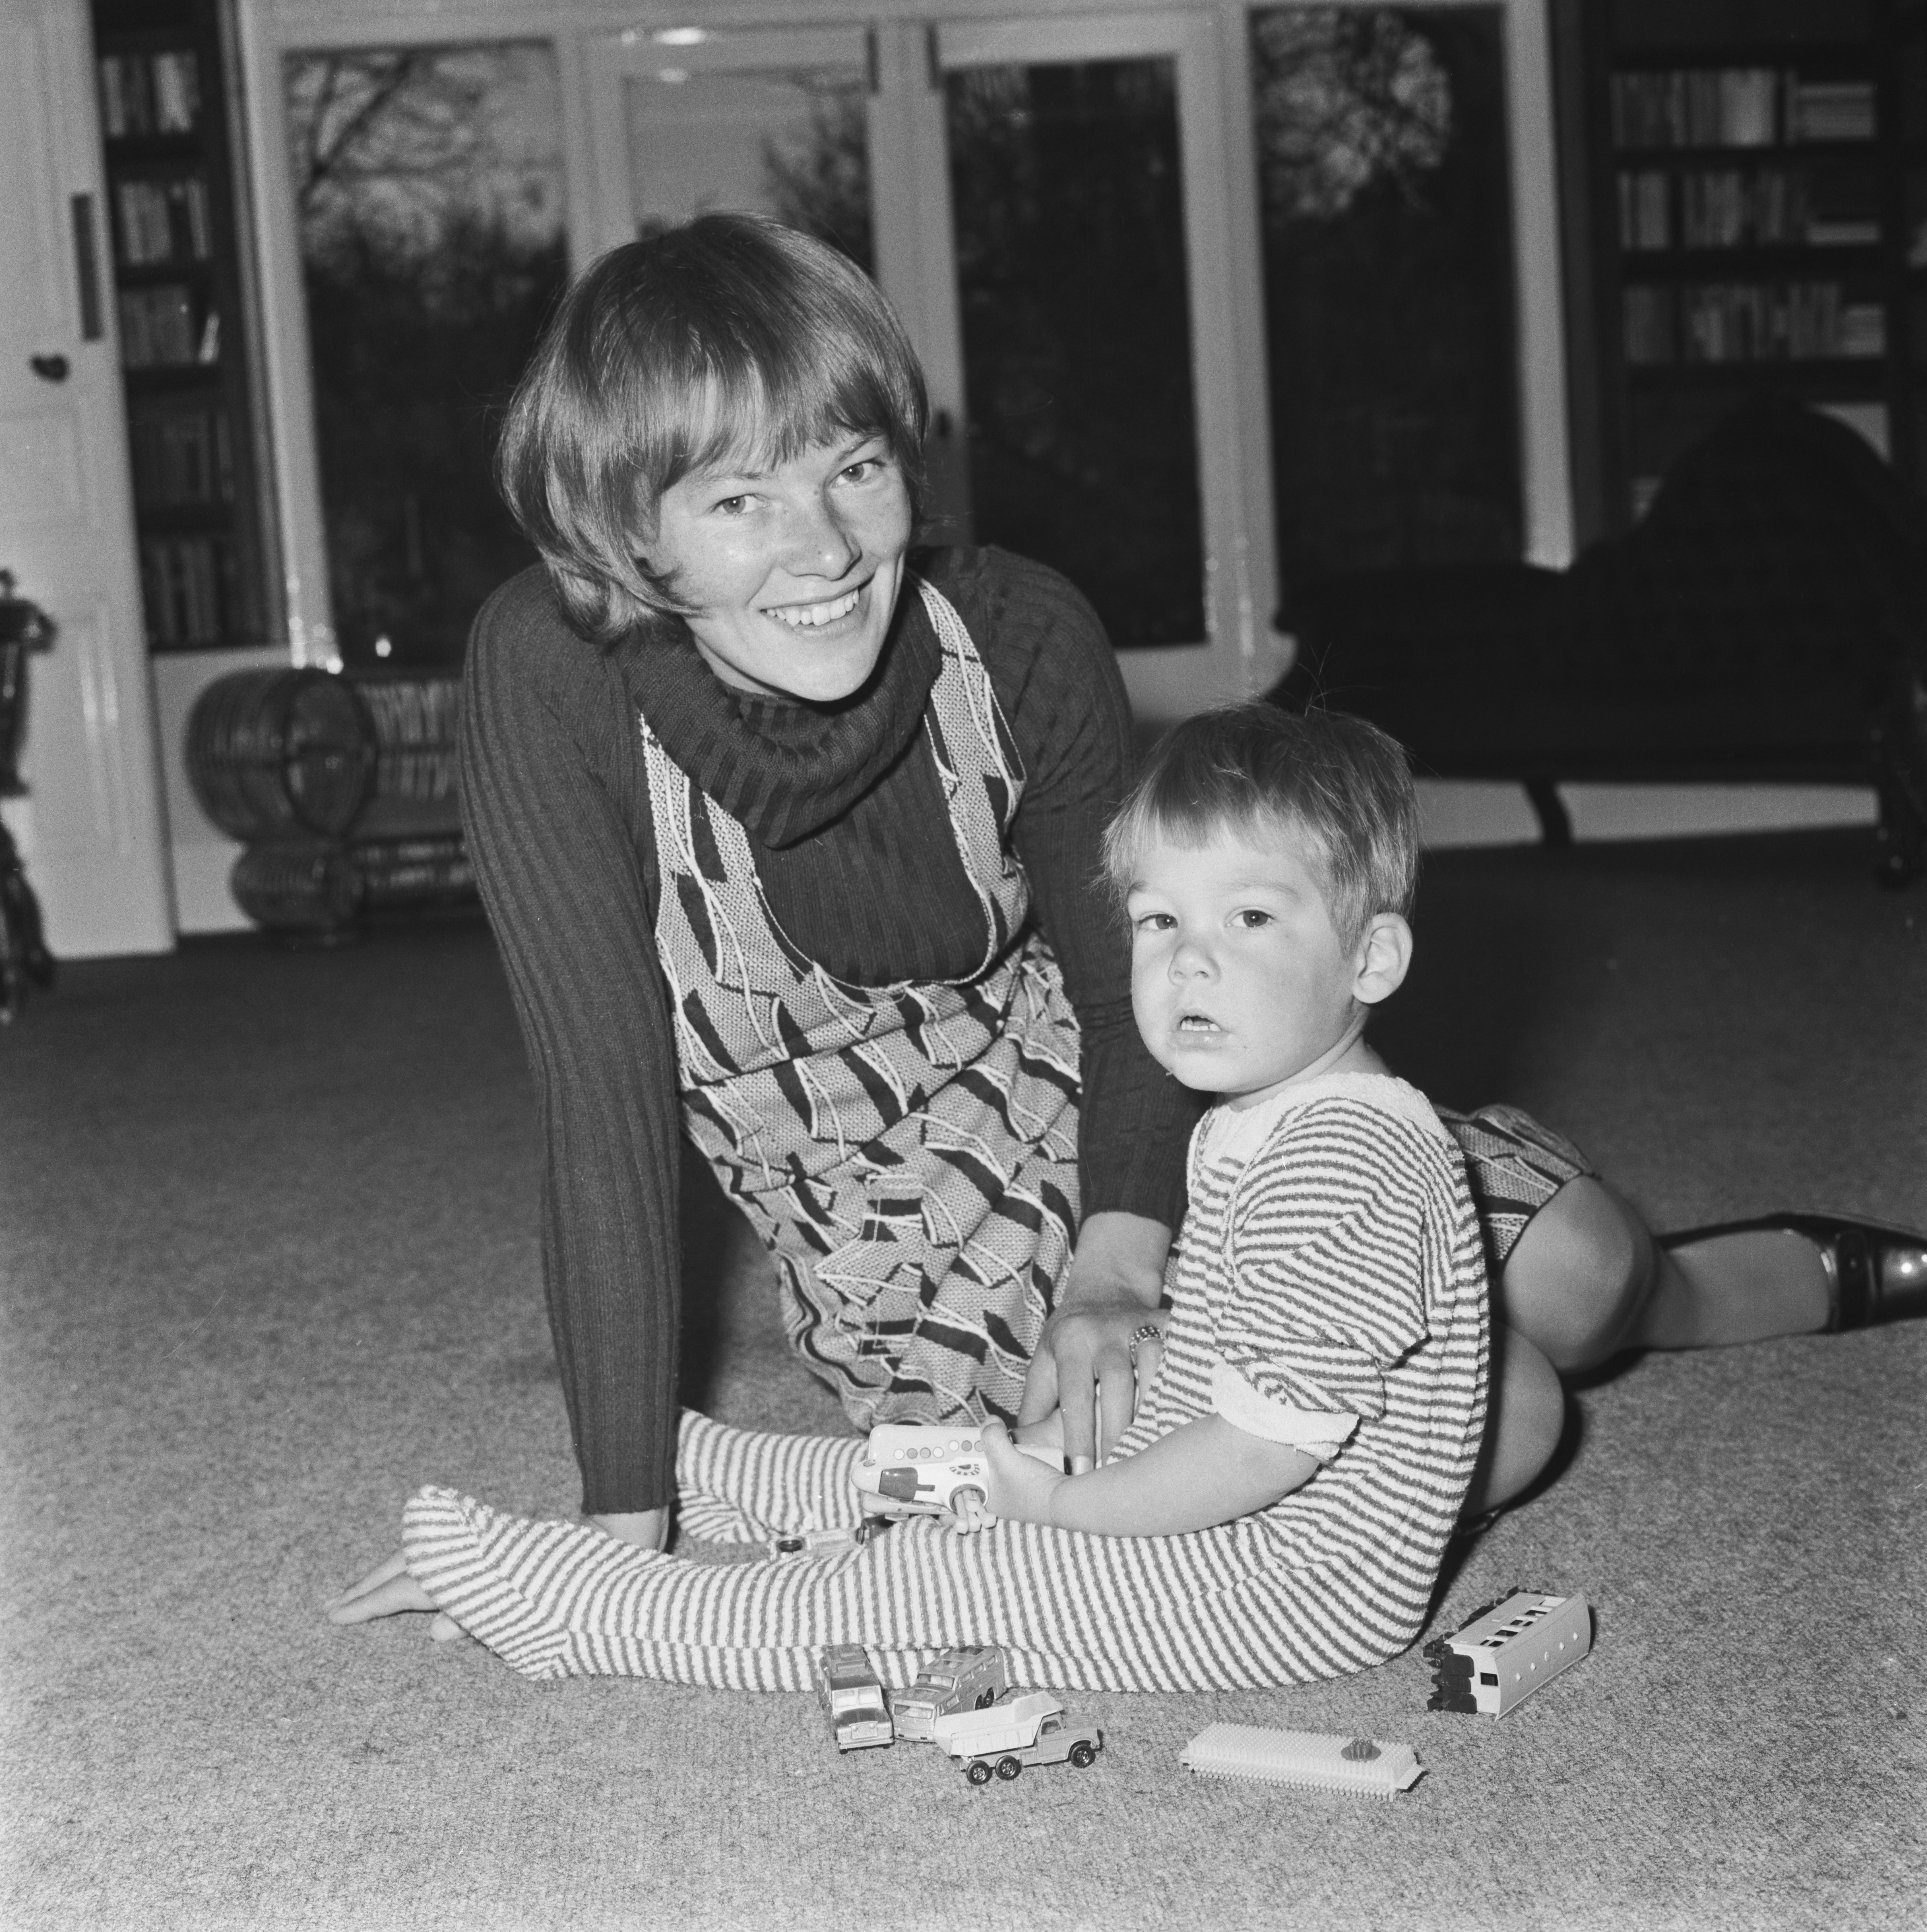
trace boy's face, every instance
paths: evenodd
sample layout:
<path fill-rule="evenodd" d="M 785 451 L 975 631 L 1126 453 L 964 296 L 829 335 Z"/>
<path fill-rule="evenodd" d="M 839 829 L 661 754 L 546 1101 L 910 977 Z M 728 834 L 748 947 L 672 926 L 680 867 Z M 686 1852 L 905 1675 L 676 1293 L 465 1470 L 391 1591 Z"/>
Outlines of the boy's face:
<path fill-rule="evenodd" d="M 1258 832 L 1262 844 L 1226 827 L 1201 846 L 1188 847 L 1156 838 L 1139 856 L 1126 902 L 1133 934 L 1133 1004 L 1137 1024 L 1151 1054 L 1187 1087 L 1252 1106 L 1295 1078 L 1344 1066 L 1365 1052 L 1359 1035 L 1365 1005 L 1392 988 L 1377 986 L 1369 960 L 1376 932 L 1391 916 L 1376 918 L 1356 947 L 1347 950 L 1334 927 L 1322 883 L 1301 836 L 1285 830 Z"/>

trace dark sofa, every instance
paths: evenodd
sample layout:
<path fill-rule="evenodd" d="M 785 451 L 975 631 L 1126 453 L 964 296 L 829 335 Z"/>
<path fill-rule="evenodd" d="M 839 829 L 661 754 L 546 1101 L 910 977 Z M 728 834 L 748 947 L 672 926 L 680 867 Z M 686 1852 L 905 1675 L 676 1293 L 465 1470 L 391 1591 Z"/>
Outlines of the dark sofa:
<path fill-rule="evenodd" d="M 1595 544 L 1563 572 L 1514 564 L 1435 567 L 1331 576 L 1298 589 L 1278 620 L 1301 646 L 1293 670 L 1271 696 L 1295 707 L 1315 700 L 1373 718 L 1409 746 L 1421 770 L 1447 776 L 1510 778 L 1525 784 L 1551 842 L 1571 836 L 1555 784 L 1563 780 L 1778 781 L 1873 784 L 1880 794 L 1880 874 L 1894 884 L 1916 877 L 1927 856 L 1927 512 L 1858 435 L 1830 418 L 1783 399 L 1763 396 L 1745 404 L 1674 465 L 1643 519 L 1625 536 Z"/>

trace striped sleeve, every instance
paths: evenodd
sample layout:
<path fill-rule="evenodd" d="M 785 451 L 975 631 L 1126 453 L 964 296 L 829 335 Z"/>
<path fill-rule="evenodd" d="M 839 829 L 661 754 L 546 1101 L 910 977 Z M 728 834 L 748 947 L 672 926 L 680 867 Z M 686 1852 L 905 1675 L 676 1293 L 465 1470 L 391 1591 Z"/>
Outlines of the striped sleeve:
<path fill-rule="evenodd" d="M 1241 1201 L 1230 1254 L 1232 1282 L 1217 1312 L 1217 1344 L 1221 1360 L 1265 1400 L 1285 1408 L 1374 1419 L 1386 1409 L 1385 1375 L 1427 1336 L 1420 1268 L 1426 1205 L 1421 1176 L 1430 1162 L 1410 1144 L 1423 1130 L 1356 1102 L 1319 1100 L 1295 1116 L 1259 1158 L 1263 1171 Z"/>

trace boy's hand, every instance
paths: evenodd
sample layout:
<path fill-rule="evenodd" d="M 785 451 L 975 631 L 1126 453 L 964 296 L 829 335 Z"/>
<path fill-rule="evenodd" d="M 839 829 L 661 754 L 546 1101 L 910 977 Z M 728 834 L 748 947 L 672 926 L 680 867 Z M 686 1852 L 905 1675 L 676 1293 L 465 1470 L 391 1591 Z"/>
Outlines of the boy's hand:
<path fill-rule="evenodd" d="M 1061 1469 L 1021 1450 L 1011 1439 L 1001 1420 L 987 1420 L 981 1430 L 981 1444 L 986 1468 L 986 1493 L 984 1507 L 991 1518 L 1047 1524 L 1050 1521 L 1049 1498 L 1057 1487 L 1068 1479 Z M 958 1522 L 960 1530 L 982 1526 Z"/>

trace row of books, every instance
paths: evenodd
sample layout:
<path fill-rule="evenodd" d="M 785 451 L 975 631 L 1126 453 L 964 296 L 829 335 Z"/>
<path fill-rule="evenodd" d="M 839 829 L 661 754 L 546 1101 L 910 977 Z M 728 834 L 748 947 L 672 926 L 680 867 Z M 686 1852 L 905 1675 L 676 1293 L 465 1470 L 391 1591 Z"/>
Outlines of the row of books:
<path fill-rule="evenodd" d="M 200 107 L 200 70 L 196 55 L 188 50 L 107 54 L 98 63 L 101 116 L 104 134 L 110 138 L 161 134 L 191 132 L 197 124 Z"/>
<path fill-rule="evenodd" d="M 187 648 L 220 644 L 224 634 L 233 567 L 232 551 L 224 540 L 212 536 L 170 538 L 146 537 L 140 542 L 141 576 L 149 646 L 151 649 Z"/>
<path fill-rule="evenodd" d="M 218 405 L 181 407 L 136 407 L 129 417 L 133 475 L 137 502 L 144 508 L 164 508 L 232 501 L 235 492 L 230 428 L 227 411 Z"/>
<path fill-rule="evenodd" d="M 1849 301 L 1838 282 L 1785 282 L 1628 287 L 1622 293 L 1623 350 L 1628 364 L 1645 366 L 1675 363 L 1720 364 L 1771 360 L 1878 358 L 1886 352 L 1886 310 L 1880 302 Z"/>
<path fill-rule="evenodd" d="M 1848 205 L 1827 206 L 1816 194 L 1811 177 L 1804 169 L 1714 170 L 1673 174 L 1660 169 L 1621 172 L 1616 178 L 1620 246 L 1630 251 L 1783 244 L 1818 246 L 1877 245 L 1882 236 L 1878 217 Z"/>
<path fill-rule="evenodd" d="M 199 313 L 192 290 L 182 284 L 165 284 L 119 291 L 118 298 L 122 364 L 129 368 L 215 363 L 219 358 L 219 318 L 218 310 Z"/>
<path fill-rule="evenodd" d="M 207 183 L 200 176 L 185 176 L 170 179 L 141 178 L 121 180 L 115 184 L 114 197 L 118 221 L 119 260 L 125 265 L 138 266 L 182 260 L 205 261 L 211 256 L 212 243 Z"/>
<path fill-rule="evenodd" d="M 1871 80 L 1814 80 L 1767 68 L 1621 72 L 1612 77 L 1610 100 L 1613 142 L 1620 149 L 1681 147 L 1763 147 L 1784 143 L 1872 140 L 1877 130 L 1874 89 Z"/>

